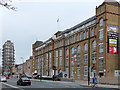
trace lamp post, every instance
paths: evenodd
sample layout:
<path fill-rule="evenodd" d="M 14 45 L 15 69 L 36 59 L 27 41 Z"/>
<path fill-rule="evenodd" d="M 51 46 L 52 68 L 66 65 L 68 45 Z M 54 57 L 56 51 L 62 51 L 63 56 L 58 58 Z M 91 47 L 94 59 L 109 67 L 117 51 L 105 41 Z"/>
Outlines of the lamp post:
<path fill-rule="evenodd" d="M 88 31 L 88 85 L 90 85 L 90 28 Z"/>
<path fill-rule="evenodd" d="M 22 59 L 23 65 L 23 75 L 24 73 L 24 58 L 23 57 L 19 57 Z"/>

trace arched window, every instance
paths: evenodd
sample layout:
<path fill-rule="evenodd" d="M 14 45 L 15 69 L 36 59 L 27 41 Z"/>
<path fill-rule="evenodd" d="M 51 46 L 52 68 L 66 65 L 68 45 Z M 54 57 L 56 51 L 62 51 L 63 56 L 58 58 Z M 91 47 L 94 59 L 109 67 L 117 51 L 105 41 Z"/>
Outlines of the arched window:
<path fill-rule="evenodd" d="M 99 25 L 100 27 L 103 26 L 103 22 L 104 24 L 103 19 L 102 17 L 99 22 Z"/>
<path fill-rule="evenodd" d="M 92 49 L 96 49 L 96 42 L 95 39 L 92 43 Z"/>
<path fill-rule="evenodd" d="M 77 48 L 77 53 L 80 53 L 80 44 Z"/>
<path fill-rule="evenodd" d="M 72 47 L 72 54 L 74 54 L 74 47 Z"/>
<path fill-rule="evenodd" d="M 84 51 L 87 51 L 88 49 L 88 44 L 86 42 L 84 46 Z"/>

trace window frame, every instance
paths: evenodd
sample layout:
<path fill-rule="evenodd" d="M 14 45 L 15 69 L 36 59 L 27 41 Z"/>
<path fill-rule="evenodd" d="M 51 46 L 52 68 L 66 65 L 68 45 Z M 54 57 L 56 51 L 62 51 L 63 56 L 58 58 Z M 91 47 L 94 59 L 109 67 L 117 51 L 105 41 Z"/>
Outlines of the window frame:
<path fill-rule="evenodd" d="M 104 29 L 100 29 L 99 32 L 99 39 L 100 41 L 104 39 Z"/>
<path fill-rule="evenodd" d="M 104 21 L 103 18 L 100 18 L 99 23 L 99 27 L 102 27 L 104 25 Z"/>

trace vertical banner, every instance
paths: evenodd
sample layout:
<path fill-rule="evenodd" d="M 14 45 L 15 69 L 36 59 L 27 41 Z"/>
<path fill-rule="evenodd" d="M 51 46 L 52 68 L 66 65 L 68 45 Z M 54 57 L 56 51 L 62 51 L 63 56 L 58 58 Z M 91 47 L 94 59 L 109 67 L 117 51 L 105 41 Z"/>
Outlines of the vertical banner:
<path fill-rule="evenodd" d="M 117 54 L 118 52 L 118 26 L 116 25 L 112 25 L 108 24 L 107 26 L 107 30 L 108 44 L 108 53 L 112 53 Z"/>

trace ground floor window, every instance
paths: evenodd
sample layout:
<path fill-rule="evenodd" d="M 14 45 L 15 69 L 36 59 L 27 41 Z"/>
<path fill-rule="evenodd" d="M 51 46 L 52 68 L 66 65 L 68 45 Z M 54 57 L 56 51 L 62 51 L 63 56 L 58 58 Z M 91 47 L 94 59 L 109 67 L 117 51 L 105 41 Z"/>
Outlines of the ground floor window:
<path fill-rule="evenodd" d="M 62 66 L 62 56 L 60 56 L 59 59 L 60 62 L 60 66 Z"/>
<path fill-rule="evenodd" d="M 69 64 L 68 58 L 66 58 L 66 66 L 70 65 Z"/>
<path fill-rule="evenodd" d="M 88 62 L 88 54 L 84 54 L 84 64 L 87 64 Z"/>
<path fill-rule="evenodd" d="M 77 67 L 77 79 L 80 79 L 80 67 Z"/>
<path fill-rule="evenodd" d="M 104 68 L 104 58 L 102 57 L 100 58 L 99 59 L 99 68 Z"/>
<path fill-rule="evenodd" d="M 99 72 L 99 76 L 100 78 L 105 75 L 104 74 L 103 72 Z"/>
<path fill-rule="evenodd" d="M 71 57 L 71 65 L 74 65 L 74 57 Z"/>
<path fill-rule="evenodd" d="M 71 77 L 74 78 L 74 68 L 73 66 L 71 71 L 72 73 Z"/>
<path fill-rule="evenodd" d="M 93 53 L 92 54 L 92 63 L 96 63 L 96 52 L 95 52 Z"/>
<path fill-rule="evenodd" d="M 63 76 L 68 78 L 69 72 L 68 70 L 70 69 L 66 68 L 66 73 L 67 75 Z"/>
<path fill-rule="evenodd" d="M 58 70 L 56 70 L 56 75 L 58 75 Z"/>
<path fill-rule="evenodd" d="M 87 80 L 88 78 L 88 66 L 84 66 L 84 80 Z"/>
<path fill-rule="evenodd" d="M 58 66 L 58 58 L 56 56 L 56 66 Z"/>

